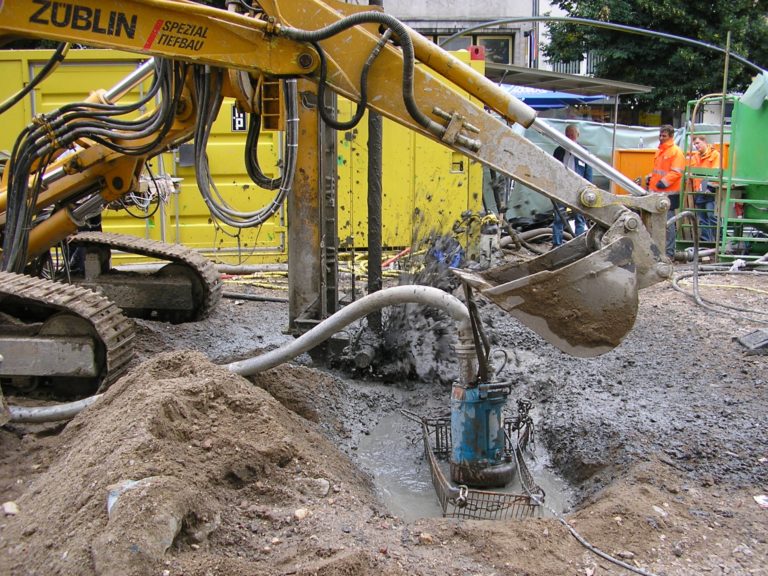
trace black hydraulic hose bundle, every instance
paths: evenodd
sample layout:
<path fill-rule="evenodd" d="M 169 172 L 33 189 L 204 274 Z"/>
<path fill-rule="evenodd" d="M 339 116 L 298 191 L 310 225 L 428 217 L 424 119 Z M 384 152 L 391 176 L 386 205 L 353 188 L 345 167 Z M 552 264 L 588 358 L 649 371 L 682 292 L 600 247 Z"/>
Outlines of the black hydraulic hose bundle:
<path fill-rule="evenodd" d="M 432 134 L 441 138 L 445 130 L 442 126 L 432 120 L 418 108 L 415 100 L 414 91 L 415 52 L 411 38 L 405 25 L 395 18 L 387 14 L 379 12 L 362 12 L 344 18 L 323 28 L 313 31 L 309 31 L 288 27 L 281 28 L 279 34 L 290 39 L 304 42 L 317 43 L 356 25 L 367 23 L 379 23 L 391 29 L 402 50 L 403 56 L 403 82 L 402 89 L 403 99 L 406 109 L 414 120 Z"/>
<path fill-rule="evenodd" d="M 209 164 L 206 149 L 213 122 L 218 113 L 222 101 L 222 97 L 219 89 L 223 82 L 223 73 L 221 69 L 205 65 L 206 66 L 194 66 L 193 71 L 196 100 L 196 116 L 194 136 L 193 140 L 194 146 L 195 170 L 197 185 L 211 213 L 220 218 L 220 214 L 214 213 L 215 205 L 211 196 L 211 187 L 218 195 L 218 190 L 212 180 L 209 169 Z"/>
<path fill-rule="evenodd" d="M 282 176 L 275 178 L 269 178 L 262 170 L 258 160 L 258 145 L 261 128 L 261 113 L 253 112 L 250 116 L 245 148 L 245 163 L 247 172 L 252 181 L 260 187 L 269 190 L 273 190 L 279 188 L 282 183 Z"/>
<path fill-rule="evenodd" d="M 134 104 L 119 105 L 83 102 L 66 105 L 51 113 L 39 116 L 21 132 L 15 143 L 8 165 L 7 218 L 4 231 L 2 269 L 6 271 L 22 272 L 27 262 L 27 250 L 29 231 L 32 227 L 37 199 L 44 184 L 44 174 L 51 161 L 81 138 L 85 137 L 117 152 L 128 155 L 144 155 L 156 148 L 171 128 L 182 91 L 186 64 L 160 60 L 155 63 L 155 76 L 148 92 Z M 159 104 L 151 113 L 137 120 L 123 120 L 115 117 L 139 111 L 160 94 Z M 130 146 L 124 143 L 149 137 L 154 136 L 150 142 L 136 146 Z M 91 186 L 84 193 L 94 193 Z"/>
<path fill-rule="evenodd" d="M 249 125 L 246 139 L 245 158 L 246 170 L 252 181 L 260 187 L 269 190 L 273 190 L 283 187 L 286 183 L 283 175 L 276 178 L 270 178 L 262 171 L 258 158 L 258 145 L 261 128 L 261 113 L 253 112 L 250 116 Z M 295 164 L 295 149 L 297 145 L 293 130 L 286 129 L 286 136 L 282 159 L 285 165 Z M 283 84 L 287 110 L 297 110 L 292 100 L 296 100 L 297 96 L 293 92 L 296 88 L 296 82 L 283 81 Z M 287 122 L 294 122 L 293 116 L 287 118 Z M 285 171 L 290 173 L 290 169 Z"/>

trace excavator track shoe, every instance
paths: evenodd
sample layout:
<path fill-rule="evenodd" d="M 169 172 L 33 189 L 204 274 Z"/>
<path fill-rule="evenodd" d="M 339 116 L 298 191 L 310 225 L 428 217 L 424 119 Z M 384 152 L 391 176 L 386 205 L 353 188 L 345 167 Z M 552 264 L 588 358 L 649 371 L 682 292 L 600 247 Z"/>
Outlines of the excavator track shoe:
<path fill-rule="evenodd" d="M 115 250 L 167 261 L 165 266 L 153 274 L 122 272 L 118 270 L 109 270 L 89 277 L 87 270 L 85 279 L 76 278 L 75 281 L 93 289 L 98 289 L 115 302 L 130 316 L 179 323 L 201 320 L 207 317 L 221 300 L 223 287 L 220 276 L 214 264 L 196 251 L 177 244 L 171 244 L 114 233 L 90 232 L 80 232 L 70 240 L 70 248 L 80 247 Z"/>
<path fill-rule="evenodd" d="M 0 364 L 0 377 L 4 382 L 13 384 L 31 381 L 34 388 L 37 379 L 53 384 L 61 384 L 64 392 L 76 395 L 108 386 L 124 372 L 133 356 L 132 340 L 135 334 L 135 324 L 113 303 L 100 294 L 78 286 L 10 272 L 0 272 L 0 353 L 7 361 Z M 51 350 L 51 357 L 28 357 L 31 350 Z M 56 362 L 54 354 L 64 354 L 71 349 L 79 358 L 63 358 L 61 362 Z"/>

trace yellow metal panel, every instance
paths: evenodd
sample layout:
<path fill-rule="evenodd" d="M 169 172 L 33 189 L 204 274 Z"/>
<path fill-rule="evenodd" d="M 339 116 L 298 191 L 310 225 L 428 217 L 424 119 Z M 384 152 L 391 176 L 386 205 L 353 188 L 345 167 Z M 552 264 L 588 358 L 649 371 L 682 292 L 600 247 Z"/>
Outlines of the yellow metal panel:
<path fill-rule="evenodd" d="M 482 170 L 479 164 L 396 123 L 384 120 L 382 200 L 382 240 L 384 245 L 391 248 L 408 246 L 433 231 L 447 233 L 463 211 L 481 209 Z M 338 193 L 340 246 L 348 248 L 367 248 L 367 118 L 365 115 L 356 129 L 338 134 Z M 338 105 L 340 109 L 347 109 L 351 106 L 345 101 Z"/>
<path fill-rule="evenodd" d="M 24 99 L 8 110 L 2 117 L 2 130 L 0 130 L 0 150 L 10 152 L 19 131 L 28 123 L 30 116 L 28 108 L 28 100 Z M 22 60 L 10 60 L 0 59 L 0 76 L 3 80 L 0 84 L 0 102 L 4 102 L 8 98 L 12 96 L 29 81 Z M 0 55 L 4 54 L 0 50 Z"/>
<path fill-rule="evenodd" d="M 368 129 L 368 116 L 366 112 L 355 129 L 337 132 L 337 212 L 339 245 L 341 249 L 363 248 L 367 246 L 367 218 L 368 214 L 367 197 L 367 180 L 368 160 L 367 151 Z M 344 121 L 348 121 L 354 110 L 354 103 L 339 97 L 338 102 L 339 118 Z"/>
<path fill-rule="evenodd" d="M 65 60 L 58 68 L 35 92 L 34 108 L 32 112 L 36 114 L 49 112 L 71 103 L 81 101 L 93 91 L 103 88 L 110 88 L 132 72 L 137 68 L 142 60 L 135 60 L 131 62 L 88 60 L 76 59 L 78 60 Z M 120 103 L 128 103 L 137 101 L 140 95 L 138 91 L 133 91 L 124 98 Z M 35 76 L 40 70 L 45 62 L 30 63 Z M 144 87 L 148 88 L 150 83 L 146 83 Z M 135 116 L 139 115 L 138 111 Z"/>
<path fill-rule="evenodd" d="M 410 246 L 419 234 L 418 221 L 415 213 L 416 201 L 415 175 L 416 169 L 427 169 L 416 164 L 415 140 L 424 138 L 393 122 L 385 121 L 383 129 L 383 158 L 382 241 L 385 247 L 401 247 Z M 430 143 L 436 152 L 441 145 Z"/>
<path fill-rule="evenodd" d="M 383 124 L 382 241 L 385 247 L 393 248 L 409 246 L 432 231 L 447 233 L 464 210 L 482 210 L 482 165 L 398 124 L 386 119 Z M 338 177 L 339 236 L 341 248 L 367 248 L 367 114 L 355 129 L 338 134 Z M 343 121 L 350 117 L 354 107 L 349 101 L 339 97 L 339 116 Z M 458 52 L 457 57 L 469 63 L 469 52 Z M 472 61 L 472 65 L 482 71 L 484 62 Z"/>
<path fill-rule="evenodd" d="M 203 198 L 197 187 L 194 167 L 178 167 L 176 176 L 184 178 L 179 196 L 179 211 L 181 222 L 178 228 L 178 242 L 201 250 L 208 256 L 221 261 L 252 264 L 266 262 L 283 261 L 287 258 L 284 207 L 280 210 L 262 226 L 256 228 L 238 229 L 223 225 L 214 226 Z M 268 206 L 277 194 L 277 190 L 267 190 L 257 187 L 248 176 L 245 166 L 244 154 L 246 133 L 232 130 L 232 116 L 233 100 L 225 99 L 211 132 L 207 148 L 210 170 L 217 188 L 223 199 L 232 209 L 243 212 L 251 212 Z M 262 131 L 259 143 L 259 160 L 265 175 L 272 178 L 279 177 L 278 158 L 282 140 L 276 132 Z"/>
<path fill-rule="evenodd" d="M 354 193 L 355 189 L 360 187 L 359 180 L 362 167 L 362 174 L 367 175 L 367 154 L 361 156 L 357 140 L 360 136 L 360 130 L 365 130 L 364 140 L 367 141 L 367 114 L 361 121 L 357 128 L 349 131 L 337 131 L 337 213 L 339 246 L 342 250 L 365 245 L 367 236 L 360 222 L 367 220 L 367 203 L 363 206 L 358 206 L 359 200 Z M 339 99 L 338 106 L 339 119 L 346 121 L 351 117 L 352 103 L 347 100 Z"/>
<path fill-rule="evenodd" d="M 405 247 L 434 227 L 446 232 L 464 209 L 481 209 L 482 171 L 480 165 L 391 121 L 384 119 L 383 217 L 383 241 L 386 247 Z M 179 192 L 147 220 L 133 218 L 124 210 L 107 210 L 103 224 L 106 230 L 183 244 L 199 249 L 216 260 L 243 263 L 282 262 L 287 258 L 285 213 L 281 210 L 261 227 L 243 230 L 214 226 L 196 183 L 194 168 L 178 166 L 178 153 L 168 153 L 149 162 L 154 174 L 166 173 L 182 179 Z M 10 149 L 16 136 L 35 113 L 46 112 L 67 103 L 83 100 L 92 91 L 113 86 L 144 59 L 140 56 L 107 50 L 72 50 L 64 63 L 35 92 L 3 117 L 2 148 Z M 367 116 L 363 118 L 354 130 L 338 133 L 338 175 L 339 239 L 342 248 L 367 248 Z M 211 133 L 208 150 L 211 172 L 223 198 L 237 210 L 251 211 L 270 203 L 276 192 L 259 189 L 252 183 L 245 170 L 244 156 L 245 132 L 233 131 L 232 100 L 225 100 Z M 46 63 L 53 51 L 35 50 L 31 51 L 0 51 L 0 70 L 7 81 L 0 89 L 0 95 L 13 93 Z M 266 176 L 276 177 L 281 144 L 278 133 L 262 131 L 259 143 L 259 158 Z M 342 120 L 350 117 L 354 105 L 340 97 L 339 107 Z M 124 102 L 135 101 L 140 92 L 135 91 L 124 98 Z M 468 55 L 459 53 L 467 61 Z"/>

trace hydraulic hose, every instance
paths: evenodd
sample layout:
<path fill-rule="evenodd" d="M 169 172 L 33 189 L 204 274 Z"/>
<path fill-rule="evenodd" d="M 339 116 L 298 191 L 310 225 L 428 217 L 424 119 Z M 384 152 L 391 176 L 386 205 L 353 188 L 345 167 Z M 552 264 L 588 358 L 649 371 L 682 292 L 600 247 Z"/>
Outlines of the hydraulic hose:
<path fill-rule="evenodd" d="M 299 130 L 297 83 L 295 79 L 288 79 L 283 81 L 286 109 L 286 132 L 285 163 L 282 176 L 275 182 L 280 188 L 269 204 L 255 211 L 243 212 L 231 207 L 221 195 L 211 177 L 205 148 L 212 124 L 215 119 L 220 102 L 216 103 L 207 118 L 198 118 L 198 131 L 195 138 L 196 175 L 199 189 L 210 212 L 217 219 L 234 228 L 245 228 L 258 226 L 264 223 L 278 211 L 292 188 L 296 172 Z M 206 98 L 201 98 L 200 110 L 204 113 L 207 107 Z M 208 88 L 202 88 L 203 97 L 207 92 Z M 256 175 L 252 169 L 248 175 Z"/>
<path fill-rule="evenodd" d="M 65 58 L 70 48 L 70 43 L 61 43 L 40 72 L 27 84 L 23 88 L 0 104 L 0 114 L 4 113 L 20 101 L 33 90 L 58 67 Z"/>
<path fill-rule="evenodd" d="M 455 297 L 437 288 L 427 286 L 409 285 L 390 288 L 368 295 L 340 310 L 289 344 L 273 351 L 248 359 L 232 363 L 227 366 L 229 370 L 244 376 L 255 374 L 279 365 L 315 347 L 351 323 L 386 306 L 408 303 L 415 303 L 437 307 L 448 313 L 457 323 L 459 343 L 457 347 L 457 355 L 459 359 L 459 377 L 464 384 L 475 378 L 476 370 L 474 359 L 475 352 L 469 311 L 465 305 Z"/>
<path fill-rule="evenodd" d="M 84 399 L 72 402 L 49 406 L 33 407 L 8 406 L 11 422 L 20 423 L 41 423 L 58 421 L 71 419 L 84 409 L 98 400 L 103 395 L 99 394 Z"/>
<path fill-rule="evenodd" d="M 367 93 L 368 87 L 367 78 L 372 65 L 392 35 L 392 29 L 387 29 L 381 37 L 376 46 L 369 55 L 362 69 L 360 83 L 360 100 L 357 105 L 356 110 L 352 117 L 349 121 L 343 122 L 331 117 L 324 106 L 319 106 L 318 110 L 323 121 L 334 129 L 339 131 L 350 130 L 358 124 L 362 117 L 368 105 L 368 97 Z M 313 43 L 314 46 L 320 58 L 320 80 L 318 83 L 318 102 L 325 102 L 324 97 L 327 72 L 327 63 L 323 48 L 317 43 Z"/>
<path fill-rule="evenodd" d="M 698 305 L 712 312 L 737 316 L 757 323 L 766 324 L 767 320 L 744 315 L 749 313 L 756 314 L 764 314 L 763 310 L 749 310 L 743 307 L 733 306 L 720 302 L 712 302 L 701 297 L 699 289 L 699 277 L 703 274 L 729 274 L 734 273 L 727 269 L 717 270 L 709 269 L 703 272 L 700 271 L 699 260 L 700 253 L 699 248 L 699 233 L 697 216 L 691 211 L 683 211 L 667 221 L 668 226 L 682 219 L 687 219 L 691 221 L 692 225 L 694 243 L 693 248 L 693 272 L 678 275 L 671 281 L 674 289 L 686 295 L 691 296 Z M 690 294 L 679 285 L 680 280 L 688 277 L 692 277 L 692 294 Z M 758 271 L 752 271 L 751 274 L 762 274 Z"/>
<path fill-rule="evenodd" d="M 290 27 L 282 27 L 277 34 L 293 40 L 314 43 L 324 40 L 349 28 L 363 23 L 379 23 L 391 29 L 397 38 L 403 53 L 403 74 L 402 93 L 405 106 L 412 118 L 428 131 L 441 138 L 445 130 L 441 125 L 433 121 L 419 109 L 415 101 L 414 90 L 414 77 L 415 55 L 414 46 L 407 28 L 402 22 L 387 14 L 379 12 L 362 12 L 344 18 L 323 28 L 313 31 L 302 30 Z"/>
<path fill-rule="evenodd" d="M 473 339 L 470 315 L 466 306 L 454 296 L 434 287 L 413 285 L 391 288 L 370 294 L 347 306 L 319 324 L 311 330 L 287 345 L 262 355 L 226 365 L 230 371 L 244 376 L 251 375 L 267 370 L 292 359 L 318 345 L 348 325 L 385 306 L 414 303 L 436 307 L 448 313 L 457 323 L 458 343 L 456 350 L 459 363 L 459 378 L 461 383 L 467 384 L 473 381 L 477 373 L 476 352 Z M 10 421 L 17 423 L 41 423 L 71 419 L 84 409 L 98 400 L 103 394 L 98 394 L 81 400 L 53 406 L 33 407 L 9 406 Z"/>
<path fill-rule="evenodd" d="M 551 236 L 552 232 L 552 228 L 546 227 L 548 228 L 540 228 L 528 230 L 518 233 L 517 236 L 520 240 L 526 242 L 546 236 Z M 502 237 L 499 242 L 500 247 L 505 247 L 514 242 L 514 239 L 510 236 Z M 563 235 L 564 239 L 570 240 L 574 237 L 564 230 Z"/>

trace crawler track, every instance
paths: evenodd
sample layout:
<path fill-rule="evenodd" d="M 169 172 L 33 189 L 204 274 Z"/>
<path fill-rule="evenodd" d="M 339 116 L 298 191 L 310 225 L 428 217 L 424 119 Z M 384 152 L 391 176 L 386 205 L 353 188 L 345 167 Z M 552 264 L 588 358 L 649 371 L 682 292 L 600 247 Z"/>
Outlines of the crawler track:
<path fill-rule="evenodd" d="M 55 314 L 63 312 L 78 317 L 87 322 L 96 341 L 100 366 L 97 384 L 102 388 L 109 385 L 124 372 L 133 355 L 132 341 L 135 333 L 135 326 L 132 320 L 128 319 L 117 306 L 96 292 L 75 285 L 56 282 L 50 280 L 7 272 L 0 272 L 0 310 L 26 324 L 41 323 Z"/>
<path fill-rule="evenodd" d="M 213 263 L 195 251 L 180 245 L 176 245 L 119 234 L 95 232 L 84 232 L 78 234 L 71 239 L 70 246 L 98 246 L 167 261 L 185 266 L 194 273 L 198 281 L 198 285 L 195 291 L 195 308 L 190 315 L 189 320 L 200 320 L 208 316 L 221 300 L 223 288 L 219 273 Z"/>

